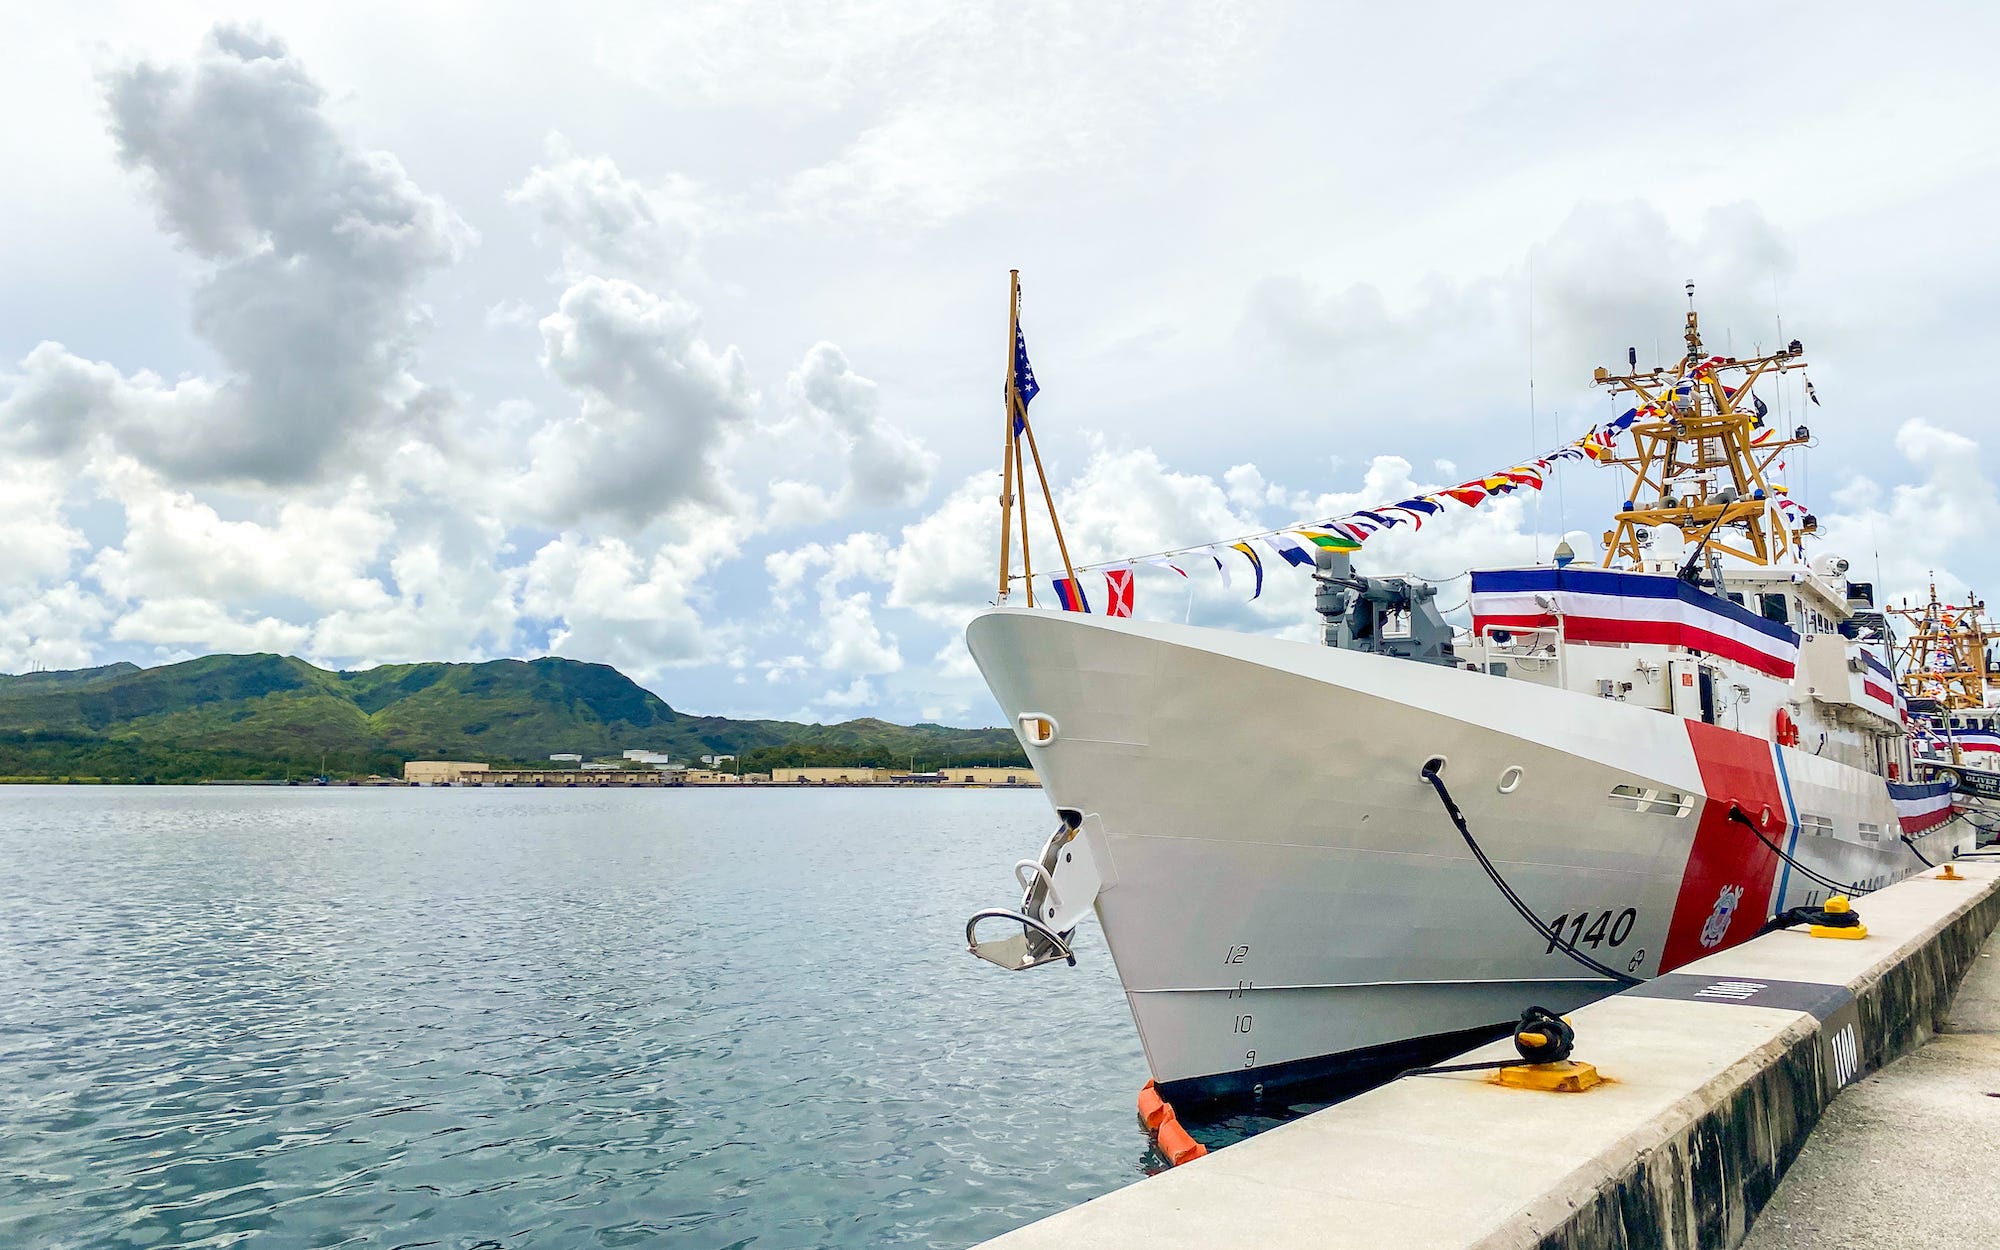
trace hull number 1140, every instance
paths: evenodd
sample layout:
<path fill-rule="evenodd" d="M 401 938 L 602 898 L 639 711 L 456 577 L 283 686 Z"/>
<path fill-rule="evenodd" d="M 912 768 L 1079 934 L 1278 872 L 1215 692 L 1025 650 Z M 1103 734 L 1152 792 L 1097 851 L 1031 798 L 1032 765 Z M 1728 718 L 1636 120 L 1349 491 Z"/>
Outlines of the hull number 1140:
<path fill-rule="evenodd" d="M 1636 925 L 1637 909 L 1627 908 L 1614 914 L 1610 909 L 1599 912 L 1564 913 L 1553 920 L 1549 927 L 1553 936 L 1544 953 L 1552 953 L 1558 949 L 1558 939 L 1572 948 L 1586 945 L 1595 948 L 1607 945 L 1613 948 L 1623 945 Z M 1565 925 L 1572 930 L 1564 936 Z"/>

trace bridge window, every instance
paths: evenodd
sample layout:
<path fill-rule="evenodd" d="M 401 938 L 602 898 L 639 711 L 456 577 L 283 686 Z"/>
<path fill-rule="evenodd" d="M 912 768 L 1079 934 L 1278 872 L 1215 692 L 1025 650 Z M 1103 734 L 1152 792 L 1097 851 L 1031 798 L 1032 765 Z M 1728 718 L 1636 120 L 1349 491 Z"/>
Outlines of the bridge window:
<path fill-rule="evenodd" d="M 1788 623 L 1789 619 L 1787 596 L 1781 593 L 1764 593 L 1759 595 L 1761 615 L 1766 619 L 1781 624 Z"/>

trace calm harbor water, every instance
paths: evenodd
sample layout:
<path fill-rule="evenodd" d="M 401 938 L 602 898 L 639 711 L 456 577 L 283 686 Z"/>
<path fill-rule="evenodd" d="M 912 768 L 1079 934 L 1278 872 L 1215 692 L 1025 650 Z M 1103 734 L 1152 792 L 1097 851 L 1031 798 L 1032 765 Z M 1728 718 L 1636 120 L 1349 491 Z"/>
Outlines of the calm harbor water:
<path fill-rule="evenodd" d="M 1145 1067 L 1100 935 L 1086 925 L 1077 966 L 1009 976 L 963 954 L 962 920 L 974 908 L 1011 901 L 1010 864 L 1036 849 L 1053 820 L 1040 793 L 414 790 L 0 787 L 0 1246 L 782 1246 L 967 1245 L 1139 1177 L 1150 1159 L 1132 1107 Z"/>

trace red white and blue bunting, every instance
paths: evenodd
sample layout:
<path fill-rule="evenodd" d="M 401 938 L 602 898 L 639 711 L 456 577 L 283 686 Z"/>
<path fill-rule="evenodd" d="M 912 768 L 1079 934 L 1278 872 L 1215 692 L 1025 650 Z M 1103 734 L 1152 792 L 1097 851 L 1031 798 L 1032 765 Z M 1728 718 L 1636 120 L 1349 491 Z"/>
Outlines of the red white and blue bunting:
<path fill-rule="evenodd" d="M 1789 627 L 1764 618 L 1742 606 L 1702 590 L 1670 573 L 1639 573 L 1571 566 L 1471 572 L 1471 600 L 1474 631 L 1496 628 L 1524 630 L 1559 626 L 1566 641 L 1658 644 L 1687 647 L 1741 663 L 1772 676 L 1788 680 L 1796 673 L 1800 636 Z"/>
<path fill-rule="evenodd" d="M 1902 831 L 1906 837 L 1921 834 L 1944 824 L 1952 816 L 1953 796 L 1952 786 L 1944 783 L 1901 784 L 1889 781 L 1888 788 L 1897 811 Z"/>

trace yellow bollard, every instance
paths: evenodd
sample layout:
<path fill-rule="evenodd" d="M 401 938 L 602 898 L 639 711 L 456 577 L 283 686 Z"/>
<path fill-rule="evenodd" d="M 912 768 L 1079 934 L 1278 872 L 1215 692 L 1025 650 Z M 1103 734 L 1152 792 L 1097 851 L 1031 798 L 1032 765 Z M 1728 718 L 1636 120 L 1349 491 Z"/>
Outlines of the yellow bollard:
<path fill-rule="evenodd" d="M 1816 938 L 1828 938 L 1844 940 L 1859 940 L 1867 938 L 1867 928 L 1857 921 L 1850 925 L 1814 925 L 1810 927 L 1810 935 Z M 1821 910 L 1830 916 L 1853 914 L 1850 899 L 1844 895 L 1833 895 Z"/>
<path fill-rule="evenodd" d="M 1565 1060 L 1557 1063 L 1509 1066 L 1496 1070 L 1492 1078 L 1493 1082 L 1505 1087 L 1550 1092 L 1583 1092 L 1603 1083 L 1604 1079 L 1592 1064 L 1570 1060 Z"/>

